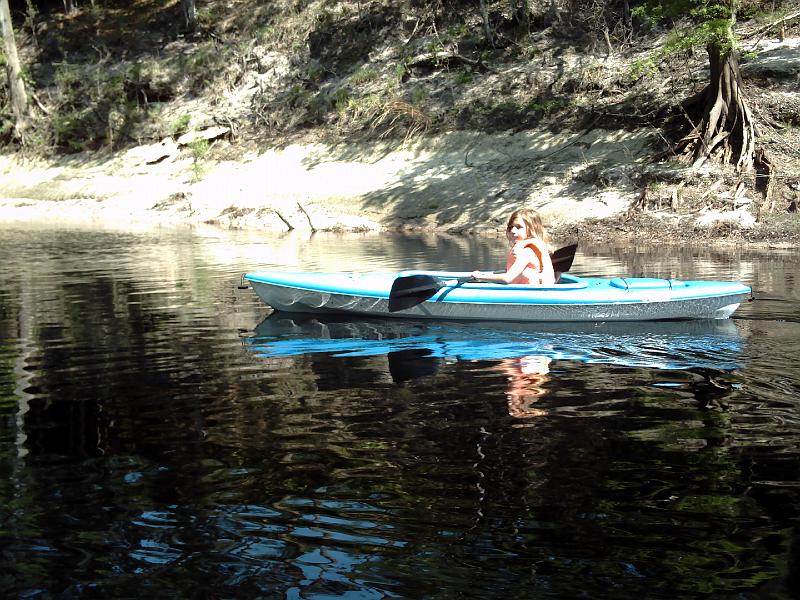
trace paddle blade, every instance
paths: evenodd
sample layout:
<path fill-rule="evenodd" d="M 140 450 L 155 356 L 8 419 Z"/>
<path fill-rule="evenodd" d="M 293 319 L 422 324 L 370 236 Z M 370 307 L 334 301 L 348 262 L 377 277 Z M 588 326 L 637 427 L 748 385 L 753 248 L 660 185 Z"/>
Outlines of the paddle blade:
<path fill-rule="evenodd" d="M 399 277 L 393 282 L 389 297 L 389 304 L 388 308 L 390 312 L 394 312 L 410 308 L 425 301 L 433 296 L 440 289 L 445 285 L 442 281 L 434 277 L 427 275 L 409 275 L 411 276 Z"/>
<path fill-rule="evenodd" d="M 569 271 L 573 263 L 578 244 L 573 244 L 558 249 L 551 254 L 551 260 L 554 272 L 559 273 L 563 273 Z"/>
<path fill-rule="evenodd" d="M 427 348 L 410 348 L 407 349 L 389 352 L 387 356 L 390 374 L 394 382 L 399 383 L 433 375 L 437 373 L 444 359 L 439 357 L 433 356 L 433 351 Z"/>

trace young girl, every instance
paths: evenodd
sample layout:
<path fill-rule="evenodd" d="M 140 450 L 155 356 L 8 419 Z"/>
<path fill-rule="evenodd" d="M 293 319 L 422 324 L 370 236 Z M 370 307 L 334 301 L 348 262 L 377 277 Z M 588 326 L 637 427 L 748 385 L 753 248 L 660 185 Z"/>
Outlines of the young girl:
<path fill-rule="evenodd" d="M 546 240 L 546 233 L 540 216 L 535 210 L 522 208 L 513 212 L 509 219 L 507 226 L 507 234 L 511 247 L 506 264 L 506 271 L 501 273 L 474 271 L 471 275 L 475 281 L 541 285 L 551 285 L 555 283 L 555 277 Z"/>

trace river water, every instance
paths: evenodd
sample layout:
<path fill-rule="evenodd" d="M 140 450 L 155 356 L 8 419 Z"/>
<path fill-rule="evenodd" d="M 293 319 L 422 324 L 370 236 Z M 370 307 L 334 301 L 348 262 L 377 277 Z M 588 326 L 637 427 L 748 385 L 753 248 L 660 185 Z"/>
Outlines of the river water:
<path fill-rule="evenodd" d="M 0 234 L 0 587 L 2 597 L 154 597 L 419 598 L 559 597 L 563 598 L 796 597 L 800 594 L 800 382 L 796 366 L 800 343 L 800 255 L 797 251 L 581 245 L 572 273 L 742 280 L 753 287 L 757 298 L 724 322 L 543 327 L 273 316 L 250 289 L 237 289 L 242 273 L 263 268 L 323 270 L 493 269 L 503 261 L 503 240 L 462 237 L 318 234 L 313 237 L 207 230 L 113 231 L 2 226 Z"/>

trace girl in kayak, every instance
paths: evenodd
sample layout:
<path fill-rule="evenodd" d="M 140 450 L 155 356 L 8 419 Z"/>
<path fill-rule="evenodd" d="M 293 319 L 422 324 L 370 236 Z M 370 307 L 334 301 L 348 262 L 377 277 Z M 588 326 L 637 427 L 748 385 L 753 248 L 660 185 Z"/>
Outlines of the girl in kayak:
<path fill-rule="evenodd" d="M 547 235 L 540 216 L 536 210 L 523 208 L 513 212 L 508 221 L 506 234 L 511 245 L 511 249 L 507 258 L 505 271 L 497 273 L 474 271 L 471 277 L 476 281 L 521 284 L 546 285 L 551 285 L 555 283 L 555 275 L 549 253 L 547 241 Z"/>

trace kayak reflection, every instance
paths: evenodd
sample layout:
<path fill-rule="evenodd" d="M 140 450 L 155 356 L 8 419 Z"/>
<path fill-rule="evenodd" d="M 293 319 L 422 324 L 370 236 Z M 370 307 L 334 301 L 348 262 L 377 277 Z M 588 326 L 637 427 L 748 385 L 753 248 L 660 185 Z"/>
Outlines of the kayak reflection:
<path fill-rule="evenodd" d="M 327 353 L 334 356 L 387 356 L 394 381 L 404 381 L 434 374 L 442 360 L 485 360 L 506 361 L 506 368 L 513 367 L 524 374 L 536 360 L 540 366 L 536 377 L 546 375 L 543 365 L 555 360 L 563 360 L 665 369 L 686 369 L 698 367 L 727 371 L 738 369 L 744 338 L 734 320 L 576 323 L 532 323 L 393 320 L 314 315 L 273 313 L 257 326 L 254 336 L 245 340 L 245 345 L 258 356 L 269 357 L 297 356 L 314 353 Z"/>

